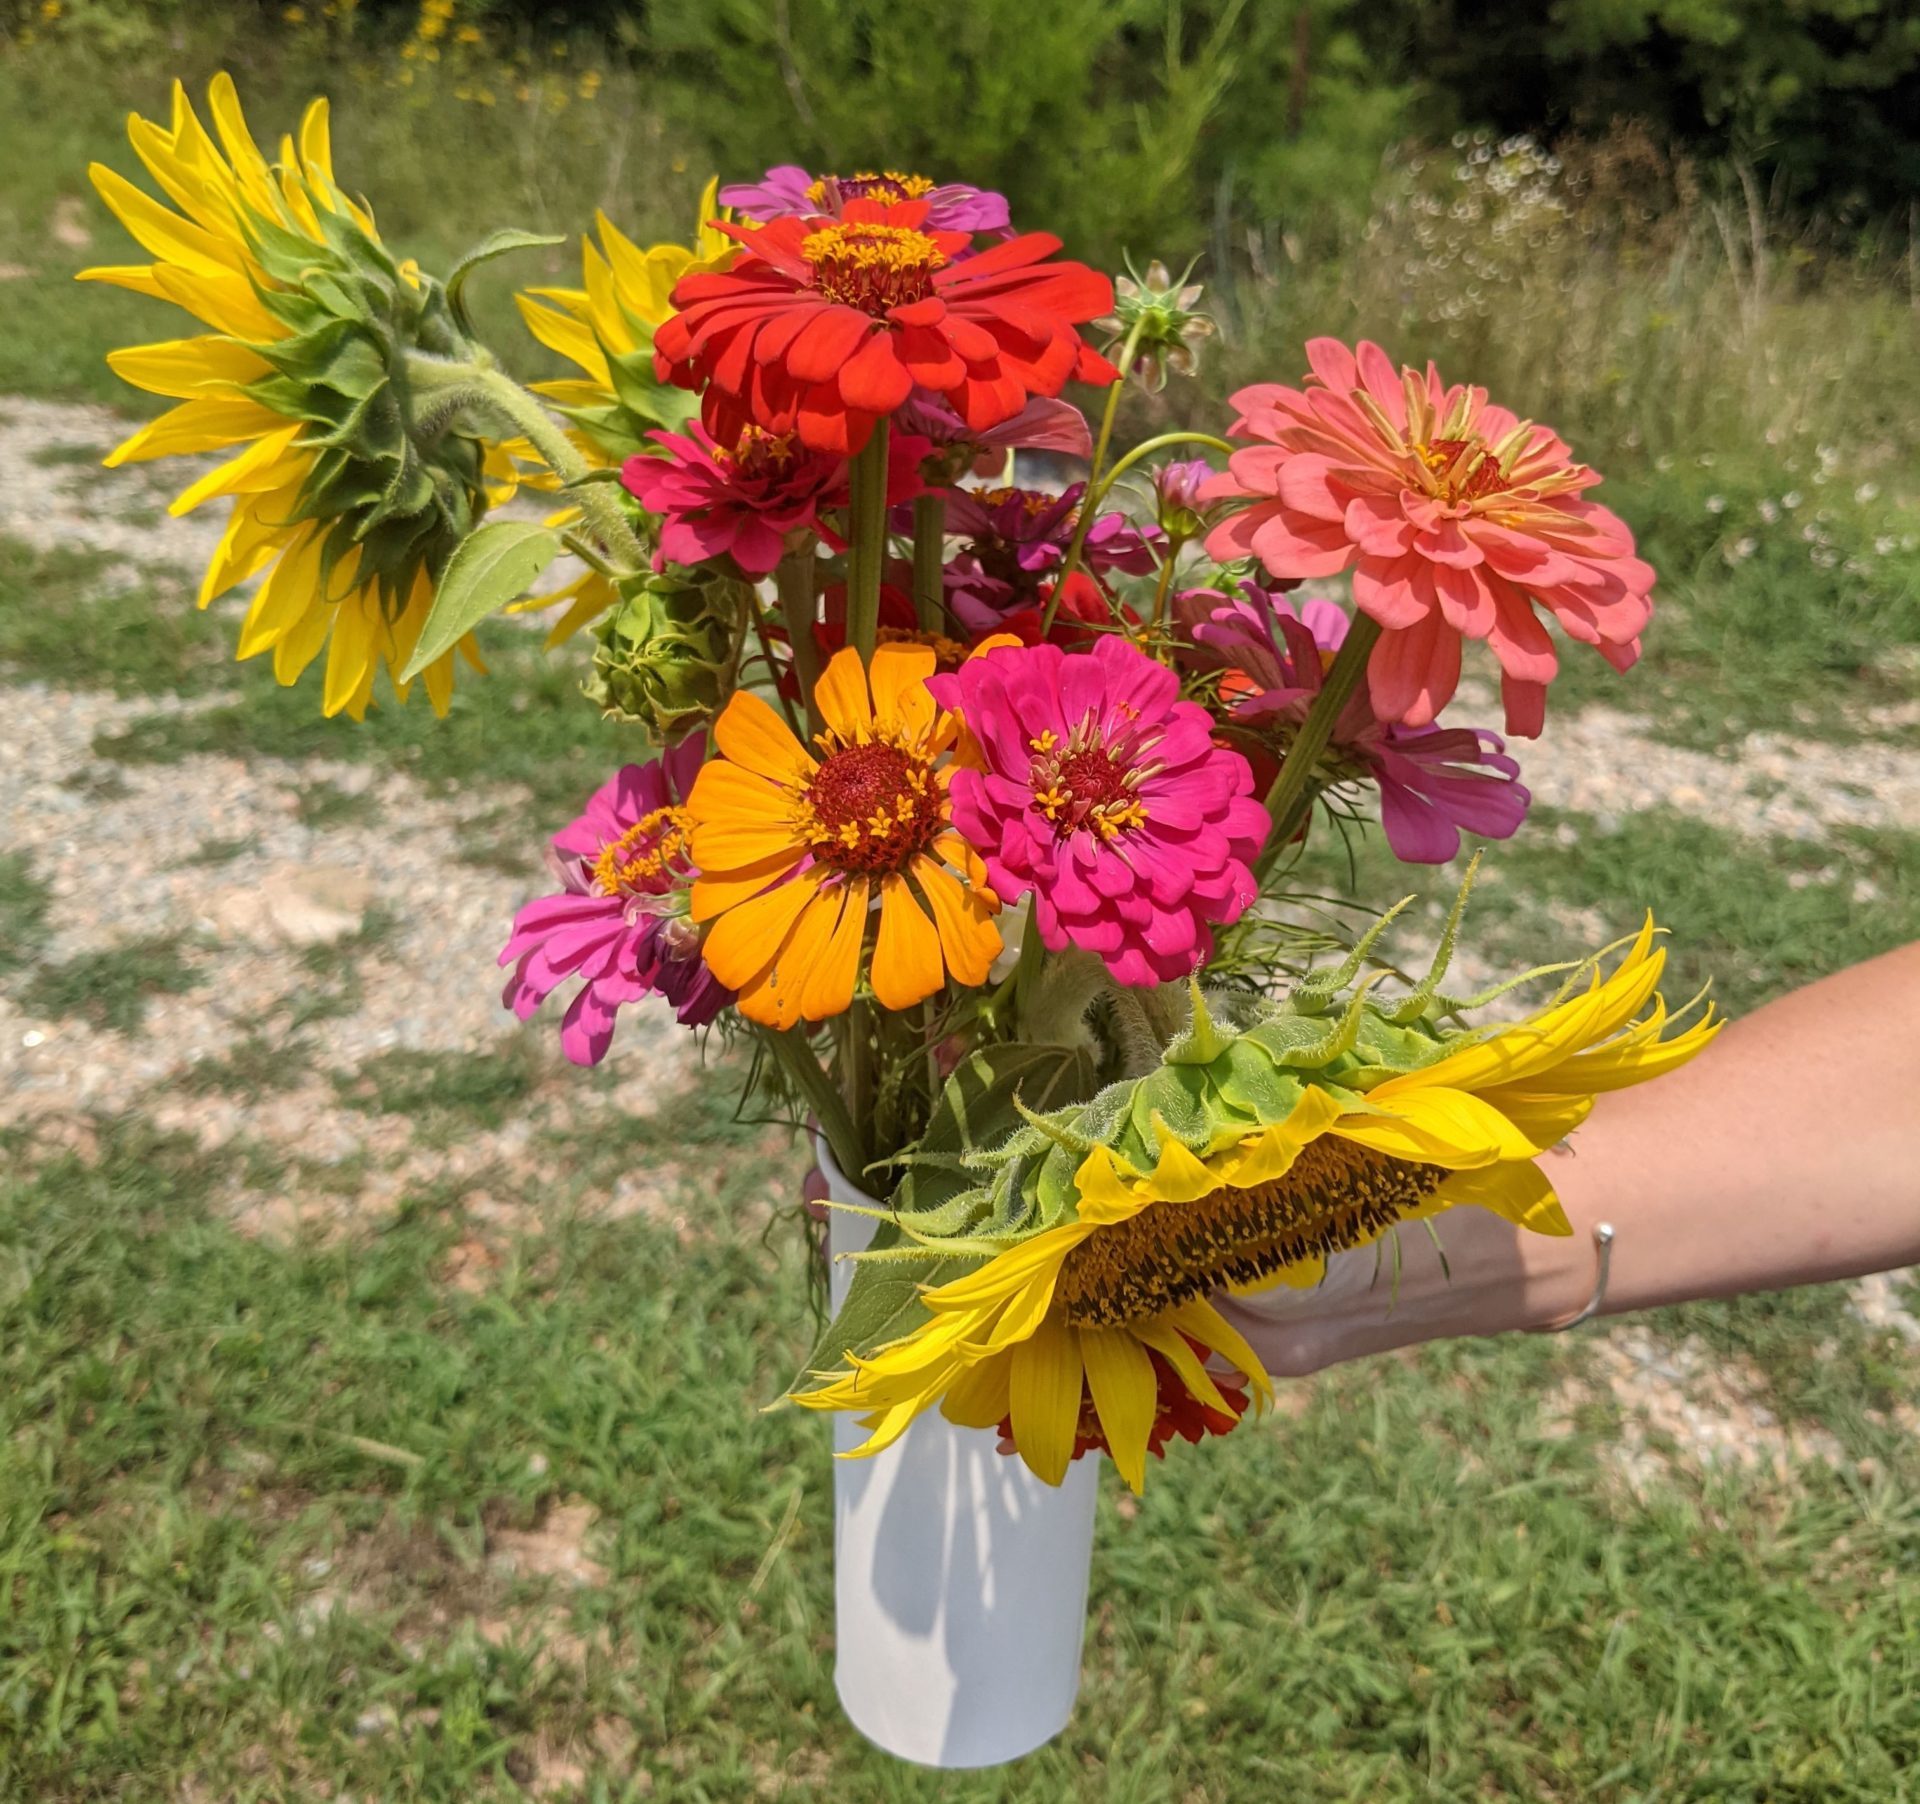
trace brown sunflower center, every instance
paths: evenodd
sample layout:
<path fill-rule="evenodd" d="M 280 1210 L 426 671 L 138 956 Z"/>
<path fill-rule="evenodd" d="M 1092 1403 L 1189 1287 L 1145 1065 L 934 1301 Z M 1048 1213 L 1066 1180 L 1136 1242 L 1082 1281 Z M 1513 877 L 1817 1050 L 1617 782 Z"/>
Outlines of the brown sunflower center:
<path fill-rule="evenodd" d="M 1307 1145 L 1284 1176 L 1248 1189 L 1224 1188 L 1190 1203 L 1154 1204 L 1123 1223 L 1100 1228 L 1079 1243 L 1064 1260 L 1055 1296 L 1070 1323 L 1087 1326 L 1117 1326 L 1147 1318 L 1227 1284 L 1253 1284 L 1312 1256 L 1324 1257 L 1374 1238 L 1431 1195 L 1448 1174 L 1443 1167 L 1403 1161 L 1328 1135 Z"/>
<path fill-rule="evenodd" d="M 943 795 L 931 760 L 915 750 L 883 740 L 829 749 L 803 795 L 803 828 L 814 856 L 839 869 L 863 873 L 896 871 L 929 847 L 942 826 Z"/>
<path fill-rule="evenodd" d="M 934 273 L 947 265 L 948 258 L 930 235 L 912 228 L 865 222 L 824 224 L 803 239 L 801 251 L 812 270 L 815 288 L 830 299 L 878 318 L 886 316 L 890 309 L 926 299 L 933 293 Z"/>
<path fill-rule="evenodd" d="M 1113 748 L 1096 741 L 1091 716 L 1063 743 L 1050 728 L 1028 741 L 1032 756 L 1029 777 L 1036 804 L 1062 837 L 1085 828 L 1109 843 L 1124 831 L 1142 826 L 1150 817 L 1137 792 L 1143 772 Z"/>
<path fill-rule="evenodd" d="M 659 894 L 670 887 L 689 845 L 688 817 L 681 807 L 668 806 L 650 812 L 615 839 L 603 845 L 593 867 L 594 879 L 601 893 L 608 896 L 639 893 Z"/>

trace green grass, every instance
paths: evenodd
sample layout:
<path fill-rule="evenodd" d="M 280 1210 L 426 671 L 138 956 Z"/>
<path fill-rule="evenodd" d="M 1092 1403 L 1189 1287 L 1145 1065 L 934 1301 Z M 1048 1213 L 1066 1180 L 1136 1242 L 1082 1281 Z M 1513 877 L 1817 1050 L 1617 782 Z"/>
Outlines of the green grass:
<path fill-rule="evenodd" d="M 31 859 L 23 852 L 0 853 L 0 975 L 24 966 L 46 935 L 46 917 L 50 900 L 48 888 L 35 874 Z"/>
<path fill-rule="evenodd" d="M 198 612 L 187 582 L 162 569 L 130 573 L 119 560 L 96 551 L 63 548 L 45 552 L 0 535 L 0 670 L 55 685 L 108 690 L 128 697 L 198 692 L 225 679 L 231 625 Z"/>
<path fill-rule="evenodd" d="M 180 994 L 192 988 L 200 979 L 176 937 L 154 936 L 50 964 L 40 964 L 14 987 L 14 998 L 26 1013 L 53 1018 L 80 1018 L 97 1027 L 129 1035 L 142 1030 L 149 1001 L 155 996 Z"/>
<path fill-rule="evenodd" d="M 1314 1385 L 1304 1415 L 1170 1460 L 1136 1511 L 1105 1486 L 1083 1703 L 1062 1741 L 1005 1773 L 937 1779 L 883 1760 L 844 1727 L 830 1689 L 829 1470 L 819 1422 L 754 1409 L 775 1395 L 806 1338 L 796 1236 L 763 1237 L 765 1200 L 792 1185 L 793 1164 L 699 1108 L 627 1126 L 629 1157 L 698 1164 L 682 1185 L 692 1242 L 642 1222 L 594 1223 L 563 1165 L 521 1183 L 543 1231 L 508 1246 L 479 1296 L 434 1281 L 467 1230 L 451 1197 L 416 1194 L 387 1227 L 279 1248 L 243 1239 L 208 1209 L 231 1164 L 126 1122 L 104 1125 L 101 1156 L 0 1178 L 0 1273 L 10 1317 L 0 1368 L 0 1556 L 11 1607 L 0 1619 L 0 1794 L 49 1804 L 186 1795 L 459 1800 L 524 1797 L 541 1746 L 620 1731 L 582 1796 L 735 1800 L 788 1773 L 786 1795 L 868 1800 L 1470 1799 L 1867 1801 L 1901 1798 L 1920 1748 L 1920 1653 L 1901 1581 L 1920 1558 L 1919 1455 L 1873 1419 L 1892 1354 L 1855 1329 L 1828 1352 L 1817 1398 L 1776 1397 L 1788 1414 L 1817 1401 L 1883 1474 L 1687 1482 L 1637 1504 L 1609 1472 L 1604 1404 L 1562 1438 L 1543 1399 L 1582 1361 L 1579 1343 L 1510 1341 L 1369 1367 Z M 597 1510 L 606 1582 L 575 1590 L 504 1578 L 484 1557 L 488 1532 L 527 1527 L 570 1497 Z M 1830 1293 L 1808 1293 L 1782 1320 L 1800 1346 L 1839 1317 Z M 1724 1335 L 1768 1310 L 1748 1303 L 1659 1324 Z"/>

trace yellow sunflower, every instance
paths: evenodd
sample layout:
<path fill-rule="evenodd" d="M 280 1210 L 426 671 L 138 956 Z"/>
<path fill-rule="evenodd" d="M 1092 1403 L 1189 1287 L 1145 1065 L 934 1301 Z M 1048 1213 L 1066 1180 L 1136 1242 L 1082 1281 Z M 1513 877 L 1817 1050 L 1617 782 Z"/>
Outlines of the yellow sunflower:
<path fill-rule="evenodd" d="M 109 467 L 166 456 L 238 451 L 179 494 L 169 511 L 180 516 L 216 497 L 232 500 L 230 519 L 200 588 L 199 605 L 263 575 L 240 633 L 238 657 L 271 652 L 277 679 L 291 686 L 325 648 L 324 713 L 362 717 L 383 663 L 396 679 L 410 658 L 446 559 L 488 506 L 512 491 L 512 466 L 499 447 L 456 429 L 416 434 L 395 365 L 412 346 L 446 358 L 469 348 L 440 285 L 385 251 L 367 209 L 340 192 L 333 176 L 326 100 L 314 101 L 271 165 L 254 144 L 231 79 L 222 72 L 210 83 L 211 136 L 176 82 L 170 126 L 131 116 L 129 140 L 166 199 L 163 203 L 102 164 L 90 171 L 101 196 L 154 262 L 84 270 L 79 275 L 179 305 L 211 329 L 202 335 L 113 351 L 108 363 L 127 382 L 179 404 L 128 438 L 105 459 Z M 432 706 L 444 713 L 454 684 L 452 650 L 422 673 Z M 479 667 L 470 637 L 459 648 Z"/>
<path fill-rule="evenodd" d="M 642 250 L 601 212 L 596 213 L 597 244 L 592 236 L 582 238 L 583 288 L 538 287 L 516 294 L 516 303 L 530 332 L 541 344 L 577 366 L 583 374 L 531 385 L 570 421 L 569 438 L 593 466 L 610 467 L 655 449 L 645 435 L 658 428 L 678 429 L 697 408 L 697 397 L 655 379 L 652 367 L 652 330 L 672 312 L 670 293 L 683 275 L 725 267 L 739 247 L 710 223 L 723 215 L 716 202 L 717 175 L 702 192 L 692 247 L 662 242 Z M 564 586 L 513 605 L 512 612 L 562 609 L 546 640 L 550 648 L 565 641 L 615 603 L 616 591 L 604 577 L 589 569 Z M 530 486 L 557 486 L 543 471 L 525 474 Z M 548 525 L 566 525 L 578 511 L 564 508 L 549 518 Z M 521 441 L 509 447 L 523 461 L 536 455 Z"/>
<path fill-rule="evenodd" d="M 749 691 L 736 692 L 714 725 L 715 748 L 689 795 L 692 858 L 700 872 L 689 895 L 692 918 L 709 925 L 702 954 L 748 1018 L 781 1029 L 842 1013 L 853 1000 L 872 901 L 879 902 L 869 975 L 874 996 L 886 1009 L 905 1009 L 937 992 L 949 974 L 960 985 L 982 984 L 1002 942 L 992 918 L 998 908 L 977 854 L 950 826 L 947 792 L 958 723 L 937 707 L 923 685 L 936 666 L 933 652 L 919 646 L 881 646 L 867 670 L 852 647 L 835 654 L 817 685 L 815 699 L 825 727 L 809 752 L 770 706 Z"/>
<path fill-rule="evenodd" d="M 1396 1225 L 1476 1203 L 1535 1233 L 1571 1232 L 1539 1157 L 1585 1119 L 1597 1093 L 1645 1081 L 1694 1058 L 1719 1031 L 1711 1013 L 1675 1032 L 1655 991 L 1663 962 L 1649 921 L 1612 974 L 1519 1024 L 1479 1036 L 1398 1021 L 1358 997 L 1340 1022 L 1316 1023 L 1279 1010 L 1246 1032 L 1220 1033 L 1197 1006 L 1194 1030 L 1158 1071 L 1025 1131 L 1026 1169 L 1014 1182 L 1034 1224 L 964 1276 L 923 1291 L 924 1320 L 882 1346 L 847 1349 L 844 1367 L 796 1397 L 805 1406 L 859 1411 L 872 1434 L 860 1452 L 882 1449 L 932 1404 L 962 1426 L 1002 1425 L 1025 1463 L 1051 1484 L 1088 1445 L 1104 1446 L 1133 1490 L 1143 1486 L 1146 1453 L 1164 1439 L 1168 1408 L 1189 1399 L 1230 1427 L 1238 1412 L 1202 1359 L 1207 1351 L 1233 1364 L 1263 1399 L 1272 1393 L 1259 1359 L 1207 1300 L 1214 1292 L 1316 1283 L 1331 1253 L 1370 1243 Z"/>

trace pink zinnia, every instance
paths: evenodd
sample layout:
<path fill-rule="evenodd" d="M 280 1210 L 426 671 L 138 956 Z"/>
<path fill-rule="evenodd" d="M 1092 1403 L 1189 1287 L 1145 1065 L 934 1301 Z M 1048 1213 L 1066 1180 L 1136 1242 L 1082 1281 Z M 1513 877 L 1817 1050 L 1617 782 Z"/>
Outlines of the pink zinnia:
<path fill-rule="evenodd" d="M 607 1053 L 619 1007 L 655 992 L 665 997 L 685 1026 L 706 1026 L 733 998 L 700 957 L 700 931 L 687 916 L 685 891 L 696 873 L 688 858 L 684 800 L 704 758 L 704 741 L 696 734 L 644 765 L 627 765 L 592 796 L 583 814 L 552 839 L 547 861 L 563 888 L 520 909 L 499 963 L 515 965 L 502 999 L 523 1022 L 569 976 L 585 980 L 563 1019 L 561 1041 L 566 1058 L 579 1065 L 596 1065 Z"/>
<path fill-rule="evenodd" d="M 895 416 L 895 428 L 924 436 L 936 447 L 970 446 L 978 453 L 972 462 L 975 474 L 989 475 L 1005 469 L 1009 450 L 1044 450 L 1084 461 L 1091 458 L 1092 439 L 1084 414 L 1070 402 L 1045 396 L 1032 396 L 1018 414 L 997 425 L 977 430 L 971 427 L 939 396 L 917 388 Z"/>
<path fill-rule="evenodd" d="M 1613 513 L 1582 495 L 1601 480 L 1551 431 L 1490 404 L 1484 389 L 1443 385 L 1436 370 L 1395 369 L 1379 346 L 1318 338 L 1306 346 L 1312 373 L 1304 389 L 1264 383 L 1237 392 L 1234 434 L 1267 442 L 1235 452 L 1208 498 L 1253 497 L 1255 504 L 1214 528 L 1206 548 L 1222 561 L 1255 555 L 1275 577 L 1325 577 L 1351 569 L 1355 605 L 1385 628 L 1367 666 L 1373 704 L 1381 719 L 1429 725 L 1456 690 L 1462 636 L 1488 641 L 1501 667 L 1508 731 L 1533 737 L 1543 726 L 1546 687 L 1558 670 L 1552 640 L 1533 609 L 1545 607 L 1571 637 L 1594 645 L 1619 670 L 1633 664 L 1650 614 L 1654 569 L 1634 555 L 1633 535 Z"/>
<path fill-rule="evenodd" d="M 731 449 L 719 445 L 699 422 L 691 422 L 685 436 L 659 430 L 648 436 L 668 454 L 634 456 L 622 467 L 621 483 L 648 511 L 663 517 L 656 568 L 670 561 L 690 566 L 725 554 L 749 579 L 765 576 L 776 567 L 792 534 L 820 531 L 820 511 L 848 504 L 848 460 L 841 455 L 808 449 L 789 434 L 775 435 L 749 424 Z M 889 496 L 898 501 L 921 492 L 917 466 L 929 448 L 925 440 L 897 434 L 889 442 Z"/>
<path fill-rule="evenodd" d="M 1379 720 L 1364 688 L 1353 695 L 1337 719 L 1329 749 L 1333 781 L 1360 776 L 1378 785 L 1384 834 L 1395 856 L 1409 862 L 1445 863 L 1459 851 L 1461 828 L 1499 840 L 1514 834 L 1532 801 L 1500 736 L 1485 729 L 1414 727 Z M 1191 622 L 1191 635 L 1227 672 L 1220 689 L 1230 719 L 1275 740 L 1281 754 L 1320 692 L 1326 667 L 1351 628 L 1347 614 L 1331 601 L 1309 600 L 1299 611 L 1249 581 L 1232 601 L 1215 592 L 1191 591 L 1177 599 L 1178 612 Z"/>
<path fill-rule="evenodd" d="M 947 605 L 968 631 L 987 632 L 1011 612 L 1035 604 L 1051 587 L 1052 574 L 1063 562 L 1077 525 L 1079 504 L 1087 486 L 1082 481 L 1057 494 L 1012 486 L 988 490 L 961 488 L 948 492 L 947 532 L 965 542 L 946 568 Z M 1081 567 L 1097 579 L 1107 573 L 1147 574 L 1157 566 L 1158 529 L 1138 529 L 1122 514 L 1112 511 L 1094 520 L 1082 550 Z"/>
<path fill-rule="evenodd" d="M 1099 954 L 1118 983 L 1145 986 L 1184 978 L 1213 951 L 1211 927 L 1236 921 L 1259 893 L 1251 866 L 1270 824 L 1244 757 L 1215 743 L 1205 709 L 1179 699 L 1177 674 L 1115 635 L 1081 654 L 1049 646 L 996 648 L 925 684 L 940 706 L 960 711 L 981 752 L 982 768 L 957 768 L 950 787 L 953 824 L 984 856 L 991 887 L 1005 901 L 1033 892 L 1036 923 L 1047 948 L 1075 947 Z"/>
<path fill-rule="evenodd" d="M 1004 196 L 962 184 L 935 185 L 922 176 L 889 172 L 815 177 L 799 166 L 787 165 L 769 169 L 760 182 L 728 186 L 718 194 L 719 201 L 748 219 L 760 222 L 787 215 L 840 217 L 847 201 L 870 200 L 889 204 L 918 200 L 929 203 L 928 224 L 932 230 L 1004 234 L 1010 229 L 1010 209 Z"/>

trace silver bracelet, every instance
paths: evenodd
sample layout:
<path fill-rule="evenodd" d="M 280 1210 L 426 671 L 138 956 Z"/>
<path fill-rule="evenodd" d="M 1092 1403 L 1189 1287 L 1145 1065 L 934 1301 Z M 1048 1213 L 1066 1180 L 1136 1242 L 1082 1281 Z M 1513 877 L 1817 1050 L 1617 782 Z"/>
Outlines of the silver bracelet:
<path fill-rule="evenodd" d="M 1565 1332 L 1587 1321 L 1599 1312 L 1605 1296 L 1609 1279 L 1612 1247 L 1616 1231 L 1611 1223 L 1600 1222 L 1591 1230 L 1598 1263 L 1594 1288 L 1583 1306 L 1565 1319 L 1531 1330 L 1537 1333 L 1549 1334 Z"/>

